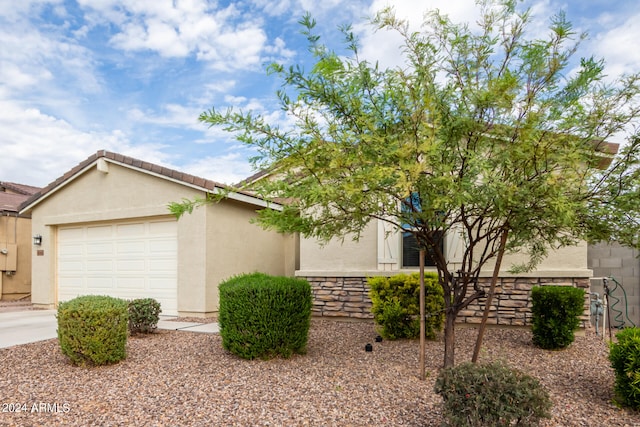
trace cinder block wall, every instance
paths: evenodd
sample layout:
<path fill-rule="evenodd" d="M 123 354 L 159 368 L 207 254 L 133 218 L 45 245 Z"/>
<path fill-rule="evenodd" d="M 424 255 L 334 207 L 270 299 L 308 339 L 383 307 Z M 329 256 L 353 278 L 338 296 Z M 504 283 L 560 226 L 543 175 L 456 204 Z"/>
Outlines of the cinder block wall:
<path fill-rule="evenodd" d="M 638 251 L 616 243 L 612 244 L 602 243 L 588 246 L 588 267 L 593 270 L 593 279 L 591 285 L 591 292 L 598 292 L 601 298 L 604 292 L 601 277 L 613 277 L 621 284 L 626 293 L 627 298 L 626 307 L 622 291 L 617 290 L 612 293 L 612 297 L 620 298 L 620 302 L 616 307 L 621 311 L 626 323 L 626 310 L 629 318 L 636 326 L 640 326 L 640 262 Z M 611 311 L 612 323 L 616 316 L 621 313 Z"/>

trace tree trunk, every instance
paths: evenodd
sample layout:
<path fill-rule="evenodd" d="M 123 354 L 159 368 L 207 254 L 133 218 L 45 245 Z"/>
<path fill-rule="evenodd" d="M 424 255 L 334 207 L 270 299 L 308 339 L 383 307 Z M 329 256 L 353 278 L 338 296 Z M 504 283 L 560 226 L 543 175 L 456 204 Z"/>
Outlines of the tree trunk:
<path fill-rule="evenodd" d="M 455 363 L 455 321 L 457 316 L 457 312 L 451 307 L 446 313 L 445 321 L 444 336 L 445 345 L 444 346 L 444 368 L 453 367 Z"/>
<path fill-rule="evenodd" d="M 426 337 L 425 336 L 426 324 L 425 301 L 425 284 L 424 280 L 425 254 L 425 250 L 421 249 L 419 253 L 420 258 L 419 262 L 420 270 L 419 308 L 420 314 L 420 355 L 419 359 L 420 367 L 420 379 L 424 381 L 426 377 L 425 368 Z"/>
<path fill-rule="evenodd" d="M 489 314 L 498 278 L 502 260 L 506 247 L 508 233 L 507 230 L 503 231 L 501 236 L 500 245 L 497 256 L 489 291 L 486 299 L 483 317 L 480 324 L 472 358 L 472 363 L 476 363 L 478 359 Z"/>

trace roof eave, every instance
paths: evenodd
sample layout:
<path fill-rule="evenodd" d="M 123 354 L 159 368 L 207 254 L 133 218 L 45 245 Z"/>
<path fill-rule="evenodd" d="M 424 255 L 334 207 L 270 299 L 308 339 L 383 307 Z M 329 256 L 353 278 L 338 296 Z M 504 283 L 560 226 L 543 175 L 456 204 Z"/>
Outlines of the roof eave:
<path fill-rule="evenodd" d="M 72 169 L 64 175 L 41 190 L 22 203 L 18 208 L 20 214 L 25 214 L 29 212 L 36 206 L 94 167 L 98 167 L 100 161 L 111 163 L 188 187 L 207 193 L 219 194 L 224 193 L 226 198 L 253 205 L 260 208 L 268 208 L 276 210 L 282 210 L 282 205 L 265 200 L 245 192 L 235 191 L 231 188 L 219 183 L 176 171 L 149 163 L 101 150 L 77 166 L 78 170 Z"/>

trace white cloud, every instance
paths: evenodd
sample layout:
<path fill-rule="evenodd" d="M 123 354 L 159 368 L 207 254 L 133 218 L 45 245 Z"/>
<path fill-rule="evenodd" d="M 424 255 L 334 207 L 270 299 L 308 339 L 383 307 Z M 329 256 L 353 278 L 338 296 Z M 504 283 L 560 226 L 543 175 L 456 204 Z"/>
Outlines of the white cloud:
<path fill-rule="evenodd" d="M 184 171 L 193 175 L 209 179 L 226 184 L 233 184 L 239 182 L 254 173 L 250 164 L 242 154 L 242 151 L 235 152 L 217 156 L 206 157 L 184 165 L 180 168 Z"/>
<path fill-rule="evenodd" d="M 144 123 L 157 125 L 165 127 L 171 127 L 187 129 L 202 130 L 202 126 L 197 120 L 201 112 L 199 107 L 189 107 L 177 104 L 165 104 L 159 110 L 159 112 L 153 111 L 144 111 L 137 108 L 133 108 L 126 113 L 131 119 L 137 123 Z"/>
<path fill-rule="evenodd" d="M 139 0 L 134 2 L 122 0 L 104 0 L 97 2 L 90 0 L 79 1 L 86 9 L 91 21 L 95 25 L 104 24 L 114 27 L 116 32 L 111 38 L 111 43 L 116 48 L 131 52 L 148 50 L 168 58 L 180 58 L 194 55 L 200 60 L 209 62 L 214 69 L 227 71 L 255 67 L 260 65 L 262 53 L 268 48 L 272 52 L 278 45 L 268 46 L 263 20 L 240 11 L 235 3 L 219 8 L 215 8 L 218 4 L 200 0 L 175 1 Z M 279 51 L 284 54 L 289 53 L 280 46 Z"/>
<path fill-rule="evenodd" d="M 44 113 L 34 108 L 24 108 L 12 102 L 0 101 L 0 109 L 3 113 L 0 117 L 0 145 L 3 159 L 10 159 L 10 161 L 3 161 L 0 180 L 23 183 L 28 185 L 43 186 L 54 180 L 96 151 L 102 149 L 106 149 L 135 157 L 139 155 L 147 161 L 166 161 L 166 156 L 161 153 L 160 146 L 146 145 L 132 146 L 126 135 L 117 130 L 102 133 L 84 132 L 77 129 L 65 121 Z"/>
<path fill-rule="evenodd" d="M 610 16 L 607 17 L 608 25 L 606 30 L 595 36 L 592 42 L 593 50 L 597 57 L 603 57 L 606 61 L 606 72 L 611 77 L 617 77 L 624 73 L 631 73 L 640 71 L 640 51 L 636 48 L 640 35 L 640 28 L 637 24 L 640 19 L 640 12 L 630 16 L 626 16 L 622 22 L 617 21 Z"/>
<path fill-rule="evenodd" d="M 425 14 L 431 11 L 439 10 L 442 14 L 446 14 L 454 22 L 476 22 L 479 16 L 479 12 L 474 0 L 460 0 L 445 2 L 437 0 L 373 0 L 367 12 L 367 17 L 372 18 L 383 9 L 388 7 L 392 8 L 397 18 L 406 21 L 412 31 L 419 31 L 424 21 Z M 403 42 L 402 38 L 397 32 L 384 30 L 374 32 L 372 26 L 367 22 L 362 21 L 353 27 L 360 36 L 360 52 L 361 57 L 373 62 L 377 61 L 382 69 L 404 66 L 402 53 L 400 48 Z"/>
<path fill-rule="evenodd" d="M 0 27 L 0 62 L 5 64 L 0 72 L 4 74 L 10 72 L 21 77 L 16 80 L 6 78 L 0 79 L 0 84 L 19 93 L 27 86 L 38 86 L 39 91 L 44 91 L 48 87 L 43 86 L 55 78 L 65 78 L 72 82 L 76 89 L 88 93 L 95 93 L 101 91 L 101 84 L 94 73 L 93 55 L 87 49 L 54 34 L 43 34 L 37 27 L 23 23 Z"/>

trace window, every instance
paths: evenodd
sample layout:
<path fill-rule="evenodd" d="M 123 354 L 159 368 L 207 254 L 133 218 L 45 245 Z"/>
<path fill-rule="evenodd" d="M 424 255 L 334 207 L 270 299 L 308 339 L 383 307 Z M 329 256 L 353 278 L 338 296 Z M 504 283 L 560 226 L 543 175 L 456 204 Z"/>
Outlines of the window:
<path fill-rule="evenodd" d="M 419 267 L 419 246 L 416 237 L 412 232 L 402 232 L 402 268 Z M 422 212 L 422 200 L 417 192 L 413 192 L 410 196 L 405 199 L 405 202 L 402 206 L 402 211 L 407 215 L 409 219 L 415 218 L 416 212 Z M 435 266 L 432 255 L 432 251 L 427 251 L 425 258 L 425 266 Z M 443 252 L 443 236 L 439 232 L 438 237 L 441 252 Z M 411 224 L 403 224 L 405 229 L 411 228 Z M 419 218 L 417 223 L 420 223 Z"/>
<path fill-rule="evenodd" d="M 417 240 L 414 234 L 409 232 L 402 232 L 402 268 L 408 268 L 419 267 L 419 248 Z M 425 266 L 436 266 L 431 255 L 431 251 L 427 251 L 425 258 Z M 443 243 L 444 239 L 440 239 L 440 250 L 443 251 Z"/>

